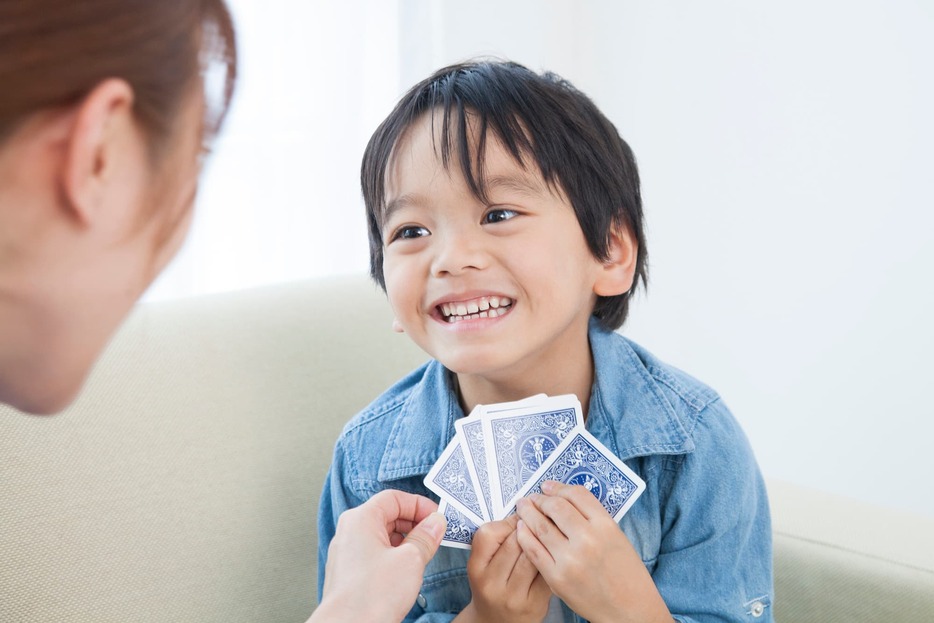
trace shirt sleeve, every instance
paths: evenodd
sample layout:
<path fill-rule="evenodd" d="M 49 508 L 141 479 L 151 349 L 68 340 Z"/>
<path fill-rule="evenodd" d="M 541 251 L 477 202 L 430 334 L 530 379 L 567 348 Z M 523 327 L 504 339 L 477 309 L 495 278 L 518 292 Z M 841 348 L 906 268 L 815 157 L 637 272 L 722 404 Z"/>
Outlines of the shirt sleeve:
<path fill-rule="evenodd" d="M 765 485 L 746 437 L 722 401 L 717 399 L 700 413 L 694 432 L 695 451 L 670 461 L 665 473 L 669 490 L 662 507 L 662 539 L 653 578 L 675 619 L 683 623 L 769 623 L 773 621 L 771 598 L 773 591 L 771 525 Z"/>
<path fill-rule="evenodd" d="M 356 498 L 349 490 L 345 483 L 345 473 L 346 457 L 341 440 L 337 441 L 334 452 L 332 463 L 325 479 L 318 510 L 318 564 L 317 585 L 318 601 L 320 602 L 322 595 L 328 551 L 330 544 L 335 535 L 338 519 L 341 513 L 360 504 L 364 501 Z"/>

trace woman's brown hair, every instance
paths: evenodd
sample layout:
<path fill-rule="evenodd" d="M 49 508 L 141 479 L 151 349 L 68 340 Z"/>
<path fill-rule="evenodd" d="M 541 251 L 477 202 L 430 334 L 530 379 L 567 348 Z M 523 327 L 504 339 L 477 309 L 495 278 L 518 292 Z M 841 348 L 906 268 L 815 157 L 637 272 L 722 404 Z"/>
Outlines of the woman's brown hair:
<path fill-rule="evenodd" d="M 128 82 L 134 91 L 134 114 L 157 148 L 173 131 L 175 119 L 191 89 L 208 69 L 223 68 L 223 84 L 219 98 L 209 94 L 205 133 L 208 140 L 219 128 L 228 107 L 236 77 L 236 43 L 231 16 L 223 0 L 0 0 L 0 142 L 10 134 L 19 123 L 37 111 L 76 104 L 105 78 L 120 78 Z"/>

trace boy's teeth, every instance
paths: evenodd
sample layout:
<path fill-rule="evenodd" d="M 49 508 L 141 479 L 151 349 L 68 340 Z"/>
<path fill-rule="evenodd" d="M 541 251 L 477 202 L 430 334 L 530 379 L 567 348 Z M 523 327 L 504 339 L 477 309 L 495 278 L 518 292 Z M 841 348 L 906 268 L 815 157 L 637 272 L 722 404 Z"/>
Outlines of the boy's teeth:
<path fill-rule="evenodd" d="M 493 308 L 486 311 L 464 315 L 451 315 L 446 318 L 447 323 L 453 323 L 461 321 L 482 318 L 495 318 L 508 313 L 509 309 L 506 307 L 501 307 L 497 309 Z"/>
<path fill-rule="evenodd" d="M 490 296 L 461 303 L 442 303 L 438 308 L 449 323 L 467 319 L 486 318 L 495 318 L 506 313 L 513 302 L 509 297 Z"/>

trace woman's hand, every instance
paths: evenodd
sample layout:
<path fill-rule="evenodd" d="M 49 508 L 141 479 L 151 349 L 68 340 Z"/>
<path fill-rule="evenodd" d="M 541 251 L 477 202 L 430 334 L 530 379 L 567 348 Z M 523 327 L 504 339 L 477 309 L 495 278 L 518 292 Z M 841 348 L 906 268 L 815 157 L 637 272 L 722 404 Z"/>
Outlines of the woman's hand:
<path fill-rule="evenodd" d="M 438 549 L 446 527 L 446 519 L 437 512 L 437 505 L 427 498 L 394 490 L 387 490 L 379 493 L 360 506 L 346 511 L 339 517 L 336 532 L 329 548 L 321 603 L 309 621 L 346 622 L 370 621 L 397 622 L 402 620 L 414 603 L 421 585 L 425 567 Z"/>

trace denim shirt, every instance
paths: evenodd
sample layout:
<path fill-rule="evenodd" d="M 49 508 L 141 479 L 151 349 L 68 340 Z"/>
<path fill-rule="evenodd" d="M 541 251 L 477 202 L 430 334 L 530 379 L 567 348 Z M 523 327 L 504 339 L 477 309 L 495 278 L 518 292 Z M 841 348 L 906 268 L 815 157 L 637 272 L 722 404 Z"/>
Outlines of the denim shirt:
<path fill-rule="evenodd" d="M 592 321 L 589 336 L 596 372 L 585 427 L 647 482 L 646 490 L 619 524 L 642 559 L 675 620 L 685 622 L 772 622 L 772 551 L 770 517 L 764 483 L 744 433 L 717 394 L 688 375 L 665 364 L 623 336 L 602 330 Z M 421 482 L 455 432 L 454 421 L 463 415 L 454 388 L 452 374 L 436 361 L 430 361 L 391 387 L 347 424 L 337 443 L 319 507 L 319 598 L 328 550 L 340 514 L 382 490 L 392 488 L 436 498 Z M 471 600 L 466 568 L 469 551 L 442 547 L 426 568 L 421 593 L 405 621 L 432 622 L 451 621 Z M 565 622 L 583 620 L 562 604 Z"/>

